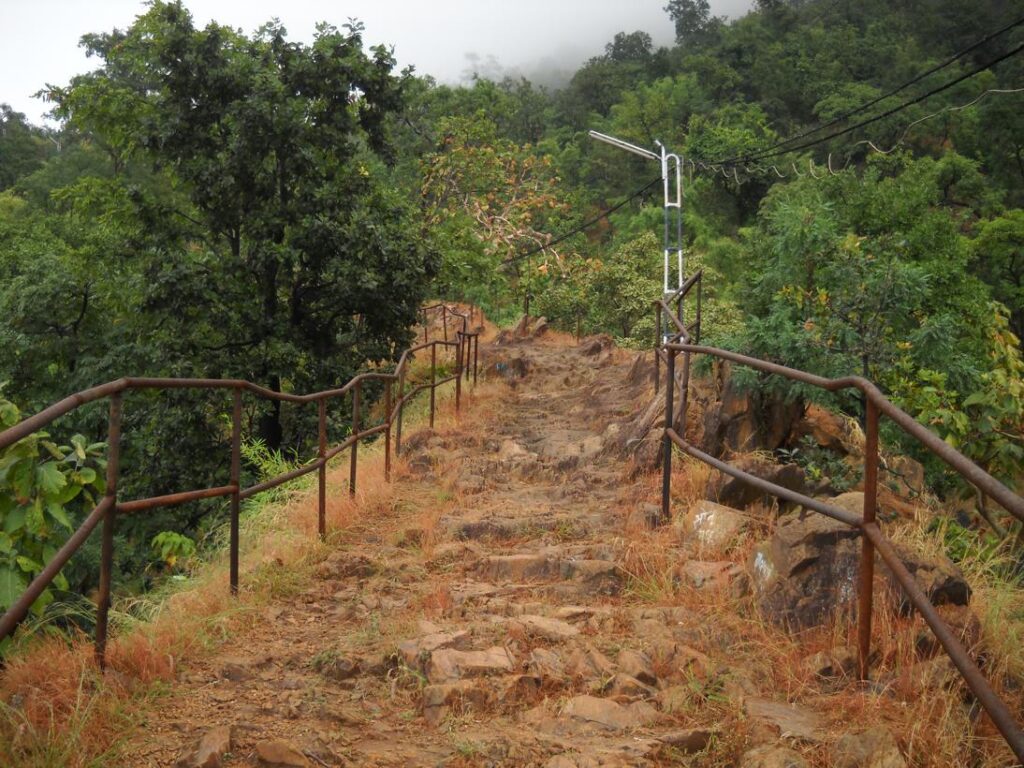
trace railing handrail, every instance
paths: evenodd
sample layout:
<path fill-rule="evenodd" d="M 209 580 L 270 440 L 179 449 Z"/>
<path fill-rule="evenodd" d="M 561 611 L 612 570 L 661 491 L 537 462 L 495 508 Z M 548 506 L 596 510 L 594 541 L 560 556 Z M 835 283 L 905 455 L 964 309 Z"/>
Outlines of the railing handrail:
<path fill-rule="evenodd" d="M 0 640 L 14 632 L 30 609 L 100 522 L 104 522 L 95 655 L 101 667 L 105 664 L 106 625 L 112 574 L 114 516 L 205 499 L 231 496 L 230 581 L 232 595 L 238 591 L 238 509 L 242 500 L 318 470 L 320 474 L 318 528 L 321 538 L 326 534 L 326 464 L 344 450 L 351 449 L 349 492 L 355 493 L 358 441 L 385 433 L 385 480 L 390 480 L 392 425 L 397 425 L 395 452 L 401 452 L 402 417 L 406 403 L 425 389 L 430 389 L 430 427 L 434 425 L 436 388 L 454 381 L 456 405 L 459 409 L 463 373 L 476 381 L 479 355 L 479 333 L 468 332 L 468 316 L 441 303 L 444 311 L 446 337 L 448 313 L 463 320 L 462 329 L 456 330 L 456 340 L 441 339 L 427 340 L 403 350 L 392 372 L 368 371 L 356 375 L 342 386 L 303 395 L 279 392 L 243 379 L 144 377 L 124 377 L 74 393 L 0 433 L 0 451 L 50 425 L 53 421 L 89 403 L 110 397 L 111 409 L 108 443 L 107 489 L 104 496 L 0 618 Z M 117 499 L 122 399 L 124 392 L 149 389 L 162 390 L 181 389 L 232 390 L 234 399 L 232 442 L 231 482 L 227 485 L 122 502 Z M 240 485 L 241 396 L 245 391 L 267 400 L 302 404 L 319 403 L 319 457 L 293 469 L 245 489 Z M 351 394 L 353 398 L 351 435 L 332 448 L 327 448 L 326 401 Z M 383 423 L 360 429 L 360 394 L 363 382 L 384 381 L 386 406 Z M 404 392 L 408 364 L 415 354 L 429 347 L 431 351 L 430 381 Z M 456 374 L 437 379 L 437 347 L 456 350 Z M 398 384 L 399 397 L 392 402 L 392 384 Z"/>
<path fill-rule="evenodd" d="M 859 390 L 883 413 L 983 493 L 996 501 L 1015 517 L 1024 523 L 1024 499 L 961 453 L 888 399 L 874 383 L 862 376 L 850 376 L 833 379 L 820 376 L 719 348 L 685 343 L 669 343 L 666 347 L 677 351 L 698 354 L 706 354 L 814 386 L 832 392 L 851 388 Z"/>
<path fill-rule="evenodd" d="M 956 637 L 902 561 L 897 550 L 876 522 L 879 445 L 879 414 L 884 414 L 984 494 L 995 500 L 1015 517 L 1024 521 L 1024 499 L 890 401 L 874 383 L 863 377 L 853 376 L 832 379 L 715 347 L 691 343 L 682 321 L 682 298 L 677 319 L 665 301 L 654 302 L 659 308 L 658 323 L 659 337 L 655 357 L 656 364 L 664 353 L 666 365 L 665 410 L 663 440 L 662 517 L 667 519 L 671 513 L 671 471 L 673 446 L 719 471 L 761 490 L 837 520 L 863 532 L 858 587 L 858 676 L 867 679 L 870 654 L 873 593 L 874 558 L 876 550 L 915 609 L 919 612 L 966 683 L 1018 759 L 1024 764 L 1024 732 L 1006 703 L 998 696 L 962 643 Z M 833 392 L 853 388 L 863 393 L 866 405 L 864 503 L 862 516 L 764 480 L 703 452 L 685 440 L 686 416 L 691 354 L 705 354 Z M 660 338 L 661 312 L 667 314 L 681 331 L 676 337 Z M 682 425 L 677 431 L 674 392 L 681 387 Z M 683 353 L 682 382 L 675 376 L 675 360 L 678 353 Z"/>

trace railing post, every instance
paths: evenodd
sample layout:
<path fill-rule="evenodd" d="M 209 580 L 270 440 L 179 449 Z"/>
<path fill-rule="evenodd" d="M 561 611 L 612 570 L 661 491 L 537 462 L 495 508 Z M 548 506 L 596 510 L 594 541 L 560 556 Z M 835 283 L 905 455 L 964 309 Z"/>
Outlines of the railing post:
<path fill-rule="evenodd" d="M 401 456 L 401 451 L 402 425 L 405 401 L 404 402 L 405 394 L 404 390 L 405 380 L 405 370 L 404 366 L 399 374 L 397 395 L 399 404 L 396 421 L 395 452 L 396 456 Z M 411 360 L 411 355 L 406 359 Z"/>
<path fill-rule="evenodd" d="M 327 417 L 326 398 L 321 398 L 318 402 L 318 456 L 322 463 L 318 471 L 318 535 L 322 541 L 326 535 L 326 477 L 327 469 L 326 464 L 327 442 Z"/>
<path fill-rule="evenodd" d="M 436 341 L 431 347 L 431 374 L 430 397 L 430 428 L 433 429 L 435 420 L 435 403 L 436 381 Z"/>
<path fill-rule="evenodd" d="M 677 352 L 673 349 L 667 349 L 665 399 L 665 406 L 663 448 L 663 469 L 661 511 L 661 523 L 667 523 L 671 518 L 671 481 L 673 444 L 667 432 L 674 427 L 675 356 Z"/>
<path fill-rule="evenodd" d="M 360 399 L 361 381 L 356 383 L 353 389 L 352 434 L 353 440 L 351 448 L 350 461 L 350 467 L 349 490 L 350 495 L 354 495 L 356 491 L 357 463 L 358 441 L 357 435 L 360 429 Z"/>
<path fill-rule="evenodd" d="M 479 335 L 475 336 L 474 347 L 473 372 L 473 384 L 475 388 L 477 383 L 478 367 L 479 338 Z"/>
<path fill-rule="evenodd" d="M 703 291 L 702 284 L 702 277 L 699 277 L 697 281 L 696 323 L 696 330 L 695 343 L 699 345 L 702 332 L 702 295 Z"/>
<path fill-rule="evenodd" d="M 858 677 L 863 682 L 868 679 L 873 603 L 874 559 L 874 546 L 869 537 L 861 532 L 862 546 L 859 577 L 858 624 Z M 879 416 L 877 407 L 870 398 L 865 398 L 866 405 L 865 456 L 864 483 L 864 498 L 862 524 L 867 525 L 875 522 L 877 502 L 878 456 L 878 426 Z"/>
<path fill-rule="evenodd" d="M 390 482 L 391 470 L 391 435 L 392 413 L 392 390 L 393 380 L 387 379 L 385 386 L 385 416 L 386 420 L 385 437 L 385 478 L 386 482 Z"/>
<path fill-rule="evenodd" d="M 242 408 L 242 392 L 240 388 L 233 388 L 233 395 L 231 463 L 230 470 L 230 482 L 235 488 L 231 496 L 229 546 L 229 586 L 231 595 L 237 595 L 239 583 L 239 543 L 240 535 L 239 531 L 241 480 L 241 430 Z"/>
<path fill-rule="evenodd" d="M 96 661 L 101 670 L 106 668 L 105 655 L 107 642 L 109 613 L 111 598 L 113 571 L 113 542 L 119 469 L 122 413 L 122 392 L 115 392 L 111 397 L 109 416 L 108 441 L 108 461 L 106 469 L 106 488 L 105 495 L 112 501 L 104 516 L 102 529 L 100 575 L 98 593 L 95 650 Z"/>
<path fill-rule="evenodd" d="M 662 322 L 663 322 L 661 308 L 659 304 L 656 308 L 656 337 L 654 345 L 654 357 L 655 375 L 654 380 L 655 392 L 655 396 L 659 395 L 660 379 L 660 357 L 661 351 L 660 347 L 663 339 Z"/>
<path fill-rule="evenodd" d="M 461 332 L 458 332 L 457 358 L 456 363 L 455 389 L 456 399 L 456 412 L 459 413 L 461 402 L 461 387 L 463 359 L 463 340 Z"/>

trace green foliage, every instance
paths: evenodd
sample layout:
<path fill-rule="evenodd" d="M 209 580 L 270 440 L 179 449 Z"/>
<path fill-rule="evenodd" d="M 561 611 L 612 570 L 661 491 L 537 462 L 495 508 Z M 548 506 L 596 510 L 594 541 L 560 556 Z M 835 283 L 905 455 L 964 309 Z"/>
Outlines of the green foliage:
<path fill-rule="evenodd" d="M 0 452 L 0 595 L 0 610 L 6 610 L 52 557 L 75 526 L 73 521 L 96 505 L 104 492 L 104 443 L 91 443 L 81 435 L 73 435 L 68 446 L 52 442 L 48 433 L 36 432 Z M 0 430 L 20 422 L 21 413 L 13 403 L 0 397 Z M 31 608 L 38 615 L 53 599 L 52 590 L 47 588 Z M 54 583 L 58 589 L 68 589 L 67 579 L 59 574 Z"/>
<path fill-rule="evenodd" d="M 172 531 L 165 531 L 156 535 L 151 542 L 151 547 L 154 552 L 169 570 L 180 566 L 178 561 L 186 561 L 196 554 L 196 546 L 194 541 L 188 537 Z"/>

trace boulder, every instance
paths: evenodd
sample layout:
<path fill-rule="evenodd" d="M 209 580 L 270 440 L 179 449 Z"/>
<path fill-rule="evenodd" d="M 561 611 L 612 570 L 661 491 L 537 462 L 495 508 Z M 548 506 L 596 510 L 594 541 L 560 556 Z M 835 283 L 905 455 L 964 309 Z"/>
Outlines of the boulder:
<path fill-rule="evenodd" d="M 281 741 L 263 741 L 256 744 L 256 751 L 259 765 L 274 768 L 308 768 L 312 765 L 302 752 L 291 745 Z"/>
<path fill-rule="evenodd" d="M 563 714 L 574 719 L 597 725 L 610 730 L 623 730 L 643 726 L 657 719 L 657 710 L 643 702 L 636 702 L 628 706 L 624 706 L 614 701 L 586 695 L 571 698 L 563 710 Z"/>
<path fill-rule="evenodd" d="M 545 554 L 515 554 L 513 555 L 498 555 L 486 557 L 478 564 L 477 569 L 480 576 L 489 580 L 521 583 L 526 581 L 545 580 L 557 577 L 560 573 L 561 567 L 559 559 Z"/>
<path fill-rule="evenodd" d="M 533 615 L 524 615 L 516 618 L 515 623 L 520 624 L 528 635 L 539 637 L 555 642 L 560 642 L 568 640 L 579 635 L 579 630 L 572 625 L 558 619 Z"/>
<path fill-rule="evenodd" d="M 597 649 L 591 646 L 574 650 L 567 658 L 564 665 L 565 673 L 571 677 L 587 680 L 598 678 L 606 678 L 614 674 L 615 670 L 613 663 Z"/>
<path fill-rule="evenodd" d="M 692 754 L 705 750 L 715 732 L 705 728 L 690 728 L 671 731 L 658 735 L 659 741 L 679 752 L 686 754 Z"/>
<path fill-rule="evenodd" d="M 836 768 L 906 768 L 907 764 L 891 732 L 884 728 L 876 727 L 858 734 L 848 734 L 841 737 L 835 745 L 833 763 Z"/>
<path fill-rule="evenodd" d="M 798 630 L 819 624 L 834 612 L 849 607 L 855 599 L 859 564 L 859 531 L 819 513 L 801 511 L 781 518 L 773 536 L 755 548 L 750 565 L 754 595 L 762 611 L 776 625 Z"/>
<path fill-rule="evenodd" d="M 691 505 L 683 521 L 683 529 L 702 545 L 716 550 L 725 549 L 736 542 L 740 535 L 747 526 L 748 520 L 740 511 L 708 500 L 701 500 Z"/>
<path fill-rule="evenodd" d="M 705 491 L 706 498 L 716 501 L 720 504 L 738 509 L 742 509 L 762 499 L 770 501 L 775 498 L 741 480 L 714 470 L 709 477 Z M 730 462 L 736 468 L 781 487 L 800 493 L 805 492 L 805 477 L 802 468 L 795 464 L 779 464 L 752 456 L 745 456 Z"/>
<path fill-rule="evenodd" d="M 816 713 L 793 704 L 752 697 L 748 697 L 743 704 L 747 714 L 755 723 L 770 728 L 778 737 L 814 744 L 825 741 L 827 734 L 821 719 Z"/>
<path fill-rule="evenodd" d="M 414 639 L 404 641 L 399 644 L 399 653 L 408 668 L 424 670 L 431 654 L 436 650 L 451 649 L 465 650 L 469 645 L 471 637 L 469 631 L 448 632 L 435 631 Z"/>
<path fill-rule="evenodd" d="M 806 409 L 802 418 L 794 424 L 787 442 L 793 446 L 802 442 L 809 436 L 818 447 L 830 450 L 842 455 L 863 456 L 863 437 L 850 420 L 823 407 L 815 404 L 809 404 Z"/>
<path fill-rule="evenodd" d="M 683 563 L 675 571 L 680 582 L 696 589 L 719 593 L 725 593 L 736 599 L 746 596 L 750 590 L 750 580 L 743 568 L 732 561 L 707 561 L 691 560 Z"/>
<path fill-rule="evenodd" d="M 622 672 L 617 672 L 603 687 L 601 691 L 616 701 L 630 701 L 649 698 L 656 693 L 655 689 L 643 683 L 636 678 Z"/>
<path fill-rule="evenodd" d="M 207 731 L 200 739 L 195 748 L 187 752 L 176 764 L 176 768 L 220 768 L 223 764 L 222 760 L 224 755 L 231 751 L 232 743 L 232 732 L 230 726 L 220 726 Z"/>
<path fill-rule="evenodd" d="M 657 678 L 651 660 L 646 654 L 630 649 L 622 649 L 616 659 L 617 666 L 626 674 L 635 678 L 648 686 L 657 685 Z"/>
<path fill-rule="evenodd" d="M 493 647 L 483 651 L 462 651 L 450 649 L 437 650 L 431 653 L 426 675 L 429 681 L 436 684 L 444 683 L 471 677 L 478 677 L 511 672 L 514 667 L 513 659 L 504 647 Z"/>
<path fill-rule="evenodd" d="M 434 685 L 427 685 L 423 690 L 422 704 L 424 717 L 430 725 L 436 726 L 444 719 L 452 707 L 475 708 L 484 708 L 488 702 L 488 695 L 486 690 L 478 685 L 476 681 L 468 680 L 459 680 L 454 682 Z"/>
<path fill-rule="evenodd" d="M 971 590 L 962 571 L 946 556 L 938 553 L 928 554 L 912 551 L 903 545 L 895 545 L 902 562 L 914 577 L 918 585 L 935 606 L 950 605 L 965 606 L 970 602 Z M 888 579 L 892 597 L 899 610 L 908 616 L 913 608 L 904 592 L 887 567 L 882 568 Z"/>

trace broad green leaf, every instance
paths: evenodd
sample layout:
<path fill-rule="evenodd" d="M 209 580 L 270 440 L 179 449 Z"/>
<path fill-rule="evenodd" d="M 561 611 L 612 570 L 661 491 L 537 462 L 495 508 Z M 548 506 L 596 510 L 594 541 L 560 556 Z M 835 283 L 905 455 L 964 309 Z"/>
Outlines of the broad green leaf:
<path fill-rule="evenodd" d="M 6 566 L 0 566 L 0 609 L 7 610 L 24 590 L 26 584 L 21 575 L 11 568 Z"/>
<path fill-rule="evenodd" d="M 73 526 L 65 510 L 61 504 L 55 502 L 51 502 L 47 504 L 46 508 L 50 515 L 52 517 L 64 527 L 69 530 L 71 530 Z"/>
<path fill-rule="evenodd" d="M 26 555 L 20 555 L 16 557 L 16 563 L 23 572 L 30 574 L 36 573 L 42 569 L 42 565 Z"/>
<path fill-rule="evenodd" d="M 45 495 L 51 497 L 57 496 L 62 489 L 67 485 L 67 480 L 57 464 L 53 462 L 48 462 L 40 465 L 36 469 L 36 482 Z"/>
<path fill-rule="evenodd" d="M 7 513 L 4 517 L 3 524 L 5 533 L 11 534 L 15 534 L 22 530 L 24 526 L 27 510 L 27 506 L 23 505 L 18 505 Z"/>

